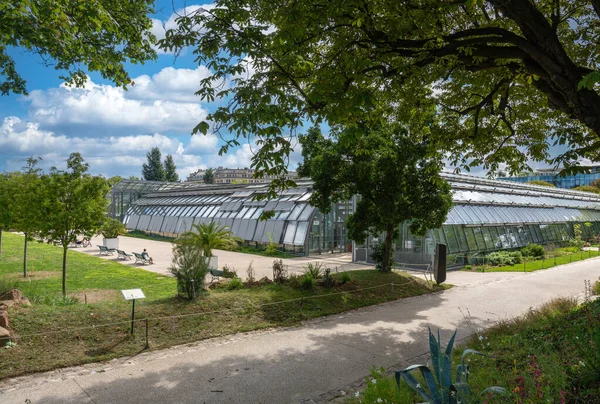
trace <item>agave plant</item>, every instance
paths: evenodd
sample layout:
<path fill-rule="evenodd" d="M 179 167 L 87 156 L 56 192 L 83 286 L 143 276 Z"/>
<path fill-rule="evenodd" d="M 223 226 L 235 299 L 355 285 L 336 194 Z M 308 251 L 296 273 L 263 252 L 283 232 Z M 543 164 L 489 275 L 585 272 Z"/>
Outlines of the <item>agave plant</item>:
<path fill-rule="evenodd" d="M 463 352 L 461 364 L 457 365 L 455 381 L 452 381 L 452 368 L 451 357 L 456 331 L 453 334 L 445 350 L 442 349 L 439 331 L 437 340 L 429 328 L 429 342 L 433 373 L 426 365 L 413 365 L 395 372 L 396 382 L 400 390 L 402 379 L 418 394 L 429 403 L 438 404 L 477 403 L 489 393 L 504 395 L 510 394 L 506 389 L 495 386 L 487 388 L 476 397 L 472 397 L 468 382 L 469 371 L 468 366 L 465 362 L 465 356 L 469 354 L 488 355 L 472 349 L 467 349 Z M 427 388 L 419 383 L 411 372 L 420 371 Z"/>

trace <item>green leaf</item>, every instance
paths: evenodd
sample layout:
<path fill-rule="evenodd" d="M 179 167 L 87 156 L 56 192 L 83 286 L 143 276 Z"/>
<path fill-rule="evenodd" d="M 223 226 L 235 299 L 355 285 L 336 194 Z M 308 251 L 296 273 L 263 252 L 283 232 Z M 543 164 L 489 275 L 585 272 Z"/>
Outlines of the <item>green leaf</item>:
<path fill-rule="evenodd" d="M 582 79 L 578 85 L 578 89 L 580 90 L 584 88 L 589 90 L 593 90 L 595 85 L 595 84 L 600 82 L 600 71 L 595 71 L 588 74 Z"/>

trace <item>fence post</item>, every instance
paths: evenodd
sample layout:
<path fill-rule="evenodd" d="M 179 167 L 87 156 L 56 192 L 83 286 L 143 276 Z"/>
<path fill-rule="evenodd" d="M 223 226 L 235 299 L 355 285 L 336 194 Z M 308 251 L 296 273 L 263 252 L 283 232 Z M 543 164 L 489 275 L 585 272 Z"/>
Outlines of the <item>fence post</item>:
<path fill-rule="evenodd" d="M 558 265 L 556 263 L 556 255 L 554 255 L 554 266 Z"/>
<path fill-rule="evenodd" d="M 300 315 L 302 319 L 303 317 L 303 297 L 301 297 L 300 302 Z"/>
<path fill-rule="evenodd" d="M 149 349 L 149 325 L 148 318 L 146 318 L 145 321 L 145 336 L 146 340 L 145 349 Z"/>

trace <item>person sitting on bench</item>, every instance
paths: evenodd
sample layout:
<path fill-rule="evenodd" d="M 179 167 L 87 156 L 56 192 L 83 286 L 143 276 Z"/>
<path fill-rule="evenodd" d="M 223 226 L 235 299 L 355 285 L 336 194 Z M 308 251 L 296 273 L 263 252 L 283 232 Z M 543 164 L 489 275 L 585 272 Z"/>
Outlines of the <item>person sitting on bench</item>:
<path fill-rule="evenodd" d="M 144 249 L 142 253 L 142 257 L 147 260 L 148 260 L 149 264 L 153 264 L 153 260 L 148 254 L 146 249 Z"/>

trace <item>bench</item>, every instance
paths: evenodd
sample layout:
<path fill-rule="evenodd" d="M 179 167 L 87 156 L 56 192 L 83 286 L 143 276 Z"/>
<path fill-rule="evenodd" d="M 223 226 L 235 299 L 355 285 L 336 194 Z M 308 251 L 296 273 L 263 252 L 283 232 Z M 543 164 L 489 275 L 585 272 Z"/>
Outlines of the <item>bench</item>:
<path fill-rule="evenodd" d="M 210 269 L 209 272 L 211 275 L 211 281 L 212 283 L 215 279 L 218 280 L 220 279 L 218 278 L 224 278 L 226 277 L 224 271 L 214 269 Z"/>
<path fill-rule="evenodd" d="M 144 256 L 143 255 L 139 253 L 133 252 L 133 256 L 134 255 L 136 260 L 135 263 L 137 263 L 139 262 L 143 264 L 148 264 L 150 263 L 149 259 L 144 258 Z"/>
<path fill-rule="evenodd" d="M 98 245 L 100 251 L 100 255 L 113 255 L 113 254 L 116 250 L 111 248 L 107 248 L 106 246 Z"/>
<path fill-rule="evenodd" d="M 129 254 L 122 250 L 117 249 L 116 251 L 118 255 L 118 258 L 121 258 L 125 260 L 131 260 L 132 254 Z"/>

